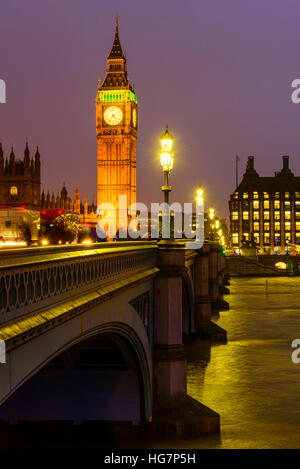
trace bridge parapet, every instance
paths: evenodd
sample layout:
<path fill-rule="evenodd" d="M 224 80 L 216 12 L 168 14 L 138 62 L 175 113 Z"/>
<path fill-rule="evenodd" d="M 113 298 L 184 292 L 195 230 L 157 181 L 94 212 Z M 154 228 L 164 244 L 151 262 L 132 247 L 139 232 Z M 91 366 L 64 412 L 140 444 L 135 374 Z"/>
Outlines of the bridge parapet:
<path fill-rule="evenodd" d="M 61 249 L 42 248 L 24 249 L 17 251 L 5 250 L 0 253 L 0 325 L 6 324 L 55 302 L 61 301 L 89 290 L 99 285 L 103 286 L 134 274 L 156 268 L 156 243 L 149 242 L 125 243 L 107 243 L 104 248 L 103 245 L 61 247 Z"/>

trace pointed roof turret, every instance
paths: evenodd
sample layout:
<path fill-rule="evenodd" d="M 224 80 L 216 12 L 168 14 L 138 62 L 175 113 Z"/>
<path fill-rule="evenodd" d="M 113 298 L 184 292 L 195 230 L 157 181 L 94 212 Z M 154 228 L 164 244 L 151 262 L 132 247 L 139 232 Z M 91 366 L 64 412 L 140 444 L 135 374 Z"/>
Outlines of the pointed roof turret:
<path fill-rule="evenodd" d="M 125 56 L 122 49 L 119 36 L 118 25 L 118 15 L 116 15 L 115 32 L 114 42 L 113 43 L 112 48 L 108 56 L 108 59 L 125 59 Z"/>
<path fill-rule="evenodd" d="M 13 145 L 11 148 L 10 159 L 10 161 L 15 161 L 15 156 L 13 148 Z"/>
<path fill-rule="evenodd" d="M 35 159 L 36 161 L 40 161 L 40 155 L 38 146 L 37 146 L 35 155 Z"/>
<path fill-rule="evenodd" d="M 65 185 L 65 181 L 63 184 L 63 186 L 61 192 L 61 198 L 64 200 L 66 200 L 68 196 L 68 193 Z"/>
<path fill-rule="evenodd" d="M 116 24 L 115 35 L 113 45 L 110 52 L 107 57 L 107 64 L 106 75 L 101 85 L 101 81 L 98 85 L 98 90 L 113 89 L 132 89 L 130 85 L 129 80 L 127 74 L 126 63 L 126 59 L 122 49 L 119 36 L 118 25 L 118 20 L 116 17 Z"/>
<path fill-rule="evenodd" d="M 24 152 L 24 162 L 25 166 L 29 167 L 30 163 L 30 153 L 28 145 L 28 142 L 26 142 L 26 146 Z"/>

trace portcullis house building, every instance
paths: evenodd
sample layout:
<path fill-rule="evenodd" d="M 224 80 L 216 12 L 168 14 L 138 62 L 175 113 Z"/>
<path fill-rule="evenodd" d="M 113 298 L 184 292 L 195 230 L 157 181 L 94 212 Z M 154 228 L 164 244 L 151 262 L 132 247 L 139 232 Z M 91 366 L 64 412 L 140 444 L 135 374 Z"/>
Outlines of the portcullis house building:
<path fill-rule="evenodd" d="M 289 166 L 289 156 L 283 156 L 283 168 L 272 177 L 260 177 L 254 167 L 254 157 L 249 155 L 246 169 L 241 182 L 230 197 L 229 205 L 230 215 L 230 235 L 232 248 L 240 248 L 243 244 L 256 246 L 260 254 L 283 254 L 289 252 L 296 252 L 300 246 L 300 177 L 295 177 Z"/>

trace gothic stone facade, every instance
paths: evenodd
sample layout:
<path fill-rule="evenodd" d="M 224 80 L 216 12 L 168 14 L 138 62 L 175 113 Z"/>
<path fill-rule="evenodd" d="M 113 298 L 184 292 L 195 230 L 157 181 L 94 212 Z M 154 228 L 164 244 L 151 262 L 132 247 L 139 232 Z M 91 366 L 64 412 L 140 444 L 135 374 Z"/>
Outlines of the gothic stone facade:
<path fill-rule="evenodd" d="M 119 195 L 127 195 L 127 208 L 132 204 L 136 204 L 136 151 L 137 129 L 137 101 L 135 93 L 127 75 L 126 60 L 120 42 L 118 28 L 118 22 L 116 22 L 115 36 L 112 48 L 107 58 L 107 67 L 105 79 L 99 85 L 96 100 L 96 125 L 97 147 L 97 204 L 108 203 L 113 204 L 119 216 Z"/>

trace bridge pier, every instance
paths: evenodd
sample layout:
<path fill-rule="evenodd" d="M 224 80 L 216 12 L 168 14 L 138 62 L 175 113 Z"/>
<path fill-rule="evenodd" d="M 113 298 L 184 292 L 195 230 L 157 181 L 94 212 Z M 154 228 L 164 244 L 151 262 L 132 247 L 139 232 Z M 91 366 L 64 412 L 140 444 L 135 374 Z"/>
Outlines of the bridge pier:
<path fill-rule="evenodd" d="M 195 260 L 195 327 L 197 335 L 202 338 L 208 338 L 215 342 L 224 341 L 228 340 L 226 331 L 211 321 L 212 306 L 212 302 L 210 294 L 210 266 L 209 259 L 211 252 L 211 246 L 208 244 L 204 244 L 200 252 Z"/>
<path fill-rule="evenodd" d="M 226 265 L 225 256 L 221 253 L 219 253 L 218 258 L 218 271 L 219 289 L 220 295 L 229 294 L 231 294 L 230 293 L 229 289 L 225 286 L 226 282 L 225 275 L 225 271 Z"/>
<path fill-rule="evenodd" d="M 217 315 L 220 311 L 229 310 L 229 304 L 221 298 L 220 289 L 220 283 L 224 284 L 223 283 L 223 279 L 222 268 L 220 260 L 220 257 L 223 256 L 221 250 L 223 249 L 217 244 L 213 243 L 209 246 L 211 247 L 209 258 L 209 274 L 210 294 L 212 302 L 212 313 L 217 313 Z"/>
<path fill-rule="evenodd" d="M 160 272 L 155 282 L 154 333 L 153 392 L 153 417 L 151 426 L 155 436 L 160 435 L 166 437 L 188 437 L 219 432 L 220 426 L 220 419 L 218 414 L 187 395 L 186 361 L 182 339 L 182 273 L 185 268 L 185 252 L 182 244 L 170 241 L 161 241 L 158 245 L 158 264 Z"/>

